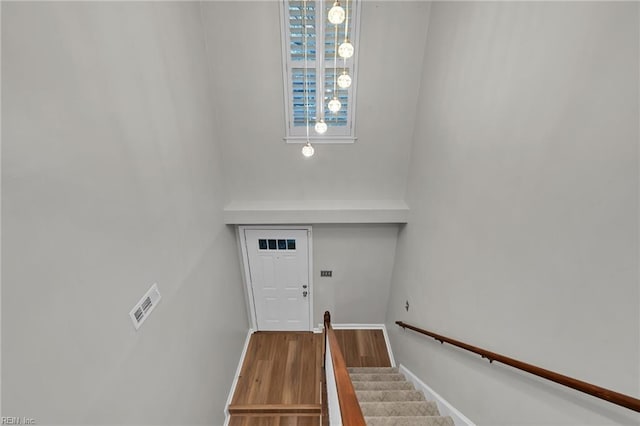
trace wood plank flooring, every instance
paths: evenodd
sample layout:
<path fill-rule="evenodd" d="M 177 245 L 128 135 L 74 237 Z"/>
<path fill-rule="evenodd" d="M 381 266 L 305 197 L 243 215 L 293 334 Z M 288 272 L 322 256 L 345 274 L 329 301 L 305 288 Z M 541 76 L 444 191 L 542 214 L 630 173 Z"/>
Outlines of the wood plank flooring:
<path fill-rule="evenodd" d="M 321 406 L 322 366 L 322 334 L 314 334 L 310 332 L 257 332 L 252 335 L 229 410 L 231 417 L 230 426 L 294 426 L 319 425 Z"/>
<path fill-rule="evenodd" d="M 319 426 L 319 416 L 254 416 L 240 416 L 232 415 L 228 426 Z"/>
<path fill-rule="evenodd" d="M 343 353 L 347 367 L 391 367 L 391 364 L 382 330 L 335 330 L 336 337 Z"/>
<path fill-rule="evenodd" d="M 231 416 L 229 426 L 317 426 L 321 424 L 321 405 L 323 380 L 322 357 L 322 343 L 323 335 L 306 332 L 256 332 L 251 337 L 233 398 L 229 410 Z M 340 345 L 348 367 L 389 367 L 390 363 L 382 330 L 335 330 Z M 322 418 L 325 424 L 328 419 Z"/>

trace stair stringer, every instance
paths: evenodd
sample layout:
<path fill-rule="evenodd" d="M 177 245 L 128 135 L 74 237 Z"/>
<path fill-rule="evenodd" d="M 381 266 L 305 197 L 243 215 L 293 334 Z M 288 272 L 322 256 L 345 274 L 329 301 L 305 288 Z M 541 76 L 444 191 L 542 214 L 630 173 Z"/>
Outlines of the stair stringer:
<path fill-rule="evenodd" d="M 240 358 L 234 377 L 228 396 L 227 400 L 225 404 L 225 419 L 224 426 L 228 426 L 230 419 L 229 407 L 232 401 L 232 400 L 242 368 L 249 344 L 251 336 L 256 330 L 249 328 L 247 334 L 243 348 L 241 353 Z"/>

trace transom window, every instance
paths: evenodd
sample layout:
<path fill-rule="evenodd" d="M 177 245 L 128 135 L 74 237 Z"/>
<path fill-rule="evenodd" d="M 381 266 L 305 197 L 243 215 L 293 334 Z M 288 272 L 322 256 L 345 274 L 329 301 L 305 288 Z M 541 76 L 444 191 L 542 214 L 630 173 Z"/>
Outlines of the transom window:
<path fill-rule="evenodd" d="M 334 5 L 334 1 L 316 0 L 283 0 L 282 4 L 284 85 L 285 89 L 286 137 L 287 142 L 302 143 L 307 140 L 307 135 L 315 143 L 321 142 L 334 143 L 352 143 L 355 138 L 355 97 L 357 80 L 355 72 L 357 59 L 359 16 L 359 0 L 341 0 L 340 5 L 345 11 L 345 21 L 336 25 L 329 22 L 327 18 L 329 11 Z M 355 46 L 355 53 L 349 58 L 341 57 L 335 49 L 346 41 Z M 327 124 L 327 131 L 322 135 L 316 131 L 315 126 L 320 120 Z M 329 104 L 334 98 L 340 102 L 340 109 L 335 112 L 330 110 Z M 345 79 L 344 75 L 351 79 L 351 86 L 341 88 Z"/>

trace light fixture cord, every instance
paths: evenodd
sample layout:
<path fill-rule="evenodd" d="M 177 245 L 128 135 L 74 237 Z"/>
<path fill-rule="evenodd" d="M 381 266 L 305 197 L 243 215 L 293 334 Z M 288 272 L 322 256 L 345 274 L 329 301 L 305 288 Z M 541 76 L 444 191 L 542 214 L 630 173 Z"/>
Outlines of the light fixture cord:
<path fill-rule="evenodd" d="M 306 134 L 307 143 L 309 143 L 309 107 L 308 84 L 308 80 L 307 75 L 308 69 L 307 46 L 308 43 L 307 38 L 307 4 L 306 0 L 303 0 L 303 17 L 304 37 L 303 41 L 304 51 L 304 92 L 305 112 Z"/>
<path fill-rule="evenodd" d="M 348 36 L 349 8 L 349 0 L 345 0 L 345 17 L 344 38 L 344 42 L 348 42 Z M 347 57 L 343 58 L 343 72 L 346 73 L 346 69 Z"/>
<path fill-rule="evenodd" d="M 349 12 L 349 1 L 347 0 L 345 2 L 345 34 L 344 41 L 347 42 L 348 40 L 348 32 Z"/>
<path fill-rule="evenodd" d="M 338 42 L 339 24 L 336 24 L 335 27 L 334 51 L 334 64 L 333 87 L 333 99 L 337 99 L 336 93 L 337 91 L 337 68 L 338 46 Z M 334 115 L 335 120 L 337 120 L 337 111 Z"/>
<path fill-rule="evenodd" d="M 316 77 L 315 81 L 316 83 L 316 119 L 319 115 L 320 120 L 324 120 L 324 101 L 325 96 L 324 83 L 323 74 L 318 75 L 318 64 L 321 64 L 320 72 L 324 73 L 324 65 L 325 59 L 324 42 L 325 38 L 324 33 L 324 29 L 322 19 L 318 19 L 317 13 L 315 17 L 316 50 L 315 65 Z M 323 87 L 319 87 L 321 81 Z M 317 46 L 319 42 L 322 47 Z M 322 18 L 322 12 L 319 17 Z M 318 50 L 322 48 L 322 52 Z M 321 10 L 322 6 L 320 6 Z"/>

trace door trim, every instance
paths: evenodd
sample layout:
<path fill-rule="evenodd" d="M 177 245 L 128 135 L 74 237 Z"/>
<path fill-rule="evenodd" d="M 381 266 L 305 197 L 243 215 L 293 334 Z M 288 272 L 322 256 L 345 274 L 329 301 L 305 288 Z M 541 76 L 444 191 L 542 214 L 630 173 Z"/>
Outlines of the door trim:
<path fill-rule="evenodd" d="M 312 252 L 312 225 L 293 225 L 289 226 L 283 225 L 239 225 L 237 228 L 237 234 L 242 262 L 242 276 L 244 283 L 248 319 L 250 328 L 259 331 L 257 324 L 257 319 L 254 299 L 253 288 L 251 283 L 247 250 L 247 245 L 244 230 L 307 230 L 308 258 L 309 306 L 309 331 L 313 331 L 314 305 L 313 263 L 312 262 L 313 257 Z"/>

